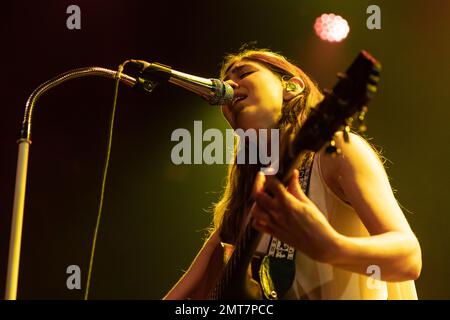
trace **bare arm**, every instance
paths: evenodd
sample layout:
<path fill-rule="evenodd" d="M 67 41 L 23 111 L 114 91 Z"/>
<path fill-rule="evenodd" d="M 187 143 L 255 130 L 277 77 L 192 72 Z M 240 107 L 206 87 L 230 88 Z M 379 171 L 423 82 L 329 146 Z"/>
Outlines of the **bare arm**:
<path fill-rule="evenodd" d="M 342 153 L 336 157 L 330 157 L 320 152 L 319 157 L 324 178 L 330 188 L 338 195 L 351 204 L 370 233 L 369 237 L 351 237 L 338 233 L 325 217 L 323 212 L 304 194 L 299 184 L 299 173 L 296 169 L 286 189 L 276 177 L 258 174 L 255 183 L 255 197 L 257 205 L 251 210 L 254 217 L 253 226 L 262 232 L 266 232 L 295 247 L 315 260 L 334 265 L 343 269 L 367 275 L 367 268 L 372 265 L 379 266 L 382 280 L 391 281 L 404 281 L 418 278 L 421 270 L 421 253 L 420 246 L 394 196 L 383 166 L 370 146 L 360 137 L 352 135 L 349 143 L 345 144 L 341 134 L 336 137 L 336 145 L 342 149 Z M 271 197 L 266 191 L 270 191 Z"/>
<path fill-rule="evenodd" d="M 223 249 L 221 245 L 220 239 L 217 229 L 205 243 L 195 258 L 188 270 L 168 293 L 163 299 L 168 300 L 201 299 L 206 299 L 208 294 L 212 288 L 222 269 L 223 263 Z"/>
<path fill-rule="evenodd" d="M 388 281 L 404 281 L 418 278 L 421 268 L 421 253 L 420 246 L 393 194 L 387 175 L 382 164 L 372 149 L 366 142 L 356 135 L 351 135 L 349 143 L 344 143 L 342 135 L 337 135 L 337 142 L 343 153 L 339 156 L 334 158 L 321 154 L 320 158 L 324 176 L 327 182 L 337 194 L 342 193 L 344 197 L 353 207 L 368 230 L 371 236 L 367 237 L 350 237 L 339 234 L 337 236 L 337 254 L 333 256 L 331 263 L 335 265 L 351 271 L 366 274 L 368 265 L 377 265 L 380 269 L 382 279 Z"/>

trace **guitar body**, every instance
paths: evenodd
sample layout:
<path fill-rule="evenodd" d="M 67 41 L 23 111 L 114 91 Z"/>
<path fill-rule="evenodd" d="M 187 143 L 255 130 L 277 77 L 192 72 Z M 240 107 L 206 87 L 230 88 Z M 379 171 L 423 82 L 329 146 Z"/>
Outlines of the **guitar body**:
<path fill-rule="evenodd" d="M 260 284 L 255 280 L 253 279 L 251 267 L 249 266 L 244 273 L 235 274 L 233 283 L 228 286 L 223 292 L 221 299 L 226 300 L 263 300 L 263 295 Z M 229 244 L 223 243 L 222 245 L 224 249 L 224 260 L 227 264 L 234 251 L 234 246 Z"/>
<path fill-rule="evenodd" d="M 233 285 L 228 286 L 226 290 L 224 290 L 220 300 L 263 300 L 263 295 L 260 284 L 256 281 L 247 275 L 243 277 L 236 277 L 234 282 L 233 280 Z"/>

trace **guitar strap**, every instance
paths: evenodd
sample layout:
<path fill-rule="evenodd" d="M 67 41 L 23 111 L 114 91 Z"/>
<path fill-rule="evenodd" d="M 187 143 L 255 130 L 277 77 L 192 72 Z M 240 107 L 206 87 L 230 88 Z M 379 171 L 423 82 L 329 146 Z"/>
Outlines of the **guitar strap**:
<path fill-rule="evenodd" d="M 263 259 L 259 271 L 259 278 L 262 290 L 266 299 L 275 300 L 283 297 L 292 285 L 295 275 L 295 270 L 296 266 L 295 259 L 296 252 L 295 248 L 273 237 L 271 239 L 268 253 Z M 300 183 L 303 191 L 307 196 L 309 193 L 310 178 L 314 157 L 314 152 L 307 152 L 302 160 L 299 172 L 300 178 Z"/>

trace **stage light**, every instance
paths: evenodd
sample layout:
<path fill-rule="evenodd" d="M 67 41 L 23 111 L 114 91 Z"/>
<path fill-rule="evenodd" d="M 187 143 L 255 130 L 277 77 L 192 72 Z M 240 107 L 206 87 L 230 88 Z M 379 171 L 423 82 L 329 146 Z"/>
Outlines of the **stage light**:
<path fill-rule="evenodd" d="M 323 40 L 331 42 L 339 42 L 346 38 L 348 34 L 350 29 L 348 23 L 345 19 L 340 16 L 330 13 L 332 14 L 323 14 L 315 20 L 314 29 L 317 35 Z"/>

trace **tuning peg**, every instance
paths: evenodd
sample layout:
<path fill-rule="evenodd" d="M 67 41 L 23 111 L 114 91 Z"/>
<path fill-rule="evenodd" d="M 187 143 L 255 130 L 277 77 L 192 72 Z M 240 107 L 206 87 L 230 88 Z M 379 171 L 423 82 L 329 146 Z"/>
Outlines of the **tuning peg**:
<path fill-rule="evenodd" d="M 369 76 L 368 83 L 372 85 L 377 85 L 379 83 L 380 77 L 376 75 L 373 74 Z"/>
<path fill-rule="evenodd" d="M 365 105 L 360 112 L 357 119 L 358 121 L 358 131 L 360 132 L 364 132 L 367 130 L 367 126 L 364 123 L 365 117 L 368 110 L 368 109 Z"/>
<path fill-rule="evenodd" d="M 347 143 L 348 143 L 350 139 L 349 140 L 350 126 L 348 125 L 347 124 L 344 128 L 343 133 L 344 137 L 344 141 Z"/>
<path fill-rule="evenodd" d="M 381 64 L 378 63 L 374 65 L 371 70 L 372 74 L 377 75 L 375 76 L 379 76 L 381 71 Z"/>
<path fill-rule="evenodd" d="M 366 87 L 368 92 L 373 95 L 374 94 L 376 93 L 378 89 L 377 86 L 372 84 L 368 83 Z"/>
<path fill-rule="evenodd" d="M 350 118 L 345 119 L 345 125 L 343 130 L 344 140 L 344 141 L 348 143 L 350 139 L 349 136 L 349 134 L 351 130 L 352 124 L 354 120 L 353 117 L 348 117 Z"/>
<path fill-rule="evenodd" d="M 326 149 L 327 154 L 334 156 L 341 154 L 341 150 L 340 149 L 336 147 L 336 143 L 334 139 L 334 137 L 330 142 Z"/>
<path fill-rule="evenodd" d="M 368 110 L 367 106 L 363 106 L 361 111 L 360 112 L 358 116 L 358 121 L 362 122 L 363 121 L 365 120 L 365 117 Z"/>
<path fill-rule="evenodd" d="M 367 130 L 367 126 L 363 123 L 361 123 L 358 127 L 358 131 L 362 133 L 366 132 Z"/>

